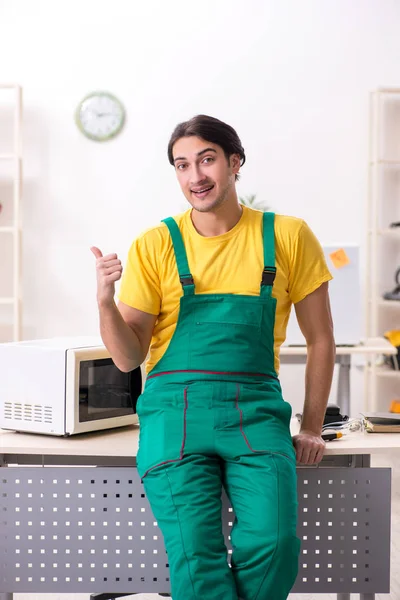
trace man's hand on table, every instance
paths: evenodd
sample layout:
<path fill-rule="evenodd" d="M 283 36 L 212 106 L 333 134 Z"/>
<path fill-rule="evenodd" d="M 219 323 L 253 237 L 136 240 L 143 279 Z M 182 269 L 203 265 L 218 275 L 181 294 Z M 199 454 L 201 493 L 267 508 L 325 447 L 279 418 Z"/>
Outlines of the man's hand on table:
<path fill-rule="evenodd" d="M 296 461 L 301 464 L 310 465 L 317 464 L 322 460 L 325 448 L 325 442 L 321 437 L 321 435 L 309 430 L 301 429 L 300 432 L 292 437 L 293 445 L 296 452 Z"/>

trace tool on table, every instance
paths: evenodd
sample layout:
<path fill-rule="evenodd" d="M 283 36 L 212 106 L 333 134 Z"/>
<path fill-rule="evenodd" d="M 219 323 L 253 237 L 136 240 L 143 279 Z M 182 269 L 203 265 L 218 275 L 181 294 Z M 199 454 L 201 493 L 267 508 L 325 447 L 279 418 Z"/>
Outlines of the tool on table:
<path fill-rule="evenodd" d="M 321 436 L 324 441 L 331 441 L 343 437 L 343 434 L 340 432 L 333 432 L 331 433 L 322 433 L 322 435 Z"/>

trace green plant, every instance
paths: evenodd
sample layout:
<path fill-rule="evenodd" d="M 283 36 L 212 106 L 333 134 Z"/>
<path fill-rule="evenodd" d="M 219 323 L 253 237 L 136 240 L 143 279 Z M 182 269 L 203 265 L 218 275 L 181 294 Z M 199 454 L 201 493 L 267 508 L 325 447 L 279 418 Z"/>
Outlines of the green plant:
<path fill-rule="evenodd" d="M 246 196 L 243 197 L 239 196 L 239 202 L 244 205 L 249 207 L 252 208 L 266 212 L 269 210 L 269 207 L 265 206 L 261 203 L 257 201 L 256 200 L 256 196 L 257 195 L 254 194 Z"/>

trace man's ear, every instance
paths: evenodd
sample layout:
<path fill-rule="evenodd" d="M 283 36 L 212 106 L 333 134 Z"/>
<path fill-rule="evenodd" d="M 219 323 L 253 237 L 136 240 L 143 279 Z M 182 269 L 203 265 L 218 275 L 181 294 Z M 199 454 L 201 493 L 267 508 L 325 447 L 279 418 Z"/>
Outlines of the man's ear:
<path fill-rule="evenodd" d="M 230 165 L 235 175 L 239 172 L 240 168 L 240 155 L 238 154 L 234 154 L 230 156 Z"/>

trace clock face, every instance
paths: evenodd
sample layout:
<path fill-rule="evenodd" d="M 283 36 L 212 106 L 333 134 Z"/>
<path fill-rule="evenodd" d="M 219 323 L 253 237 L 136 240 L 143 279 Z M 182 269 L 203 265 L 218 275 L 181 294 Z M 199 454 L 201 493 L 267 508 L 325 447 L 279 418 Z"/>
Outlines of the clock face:
<path fill-rule="evenodd" d="M 111 139 L 119 133 L 123 126 L 125 119 L 125 111 L 123 106 L 119 100 L 114 96 L 106 92 L 95 92 L 83 98 L 78 107 L 76 113 L 76 122 L 80 130 L 89 138 L 98 141 L 103 141 Z"/>

